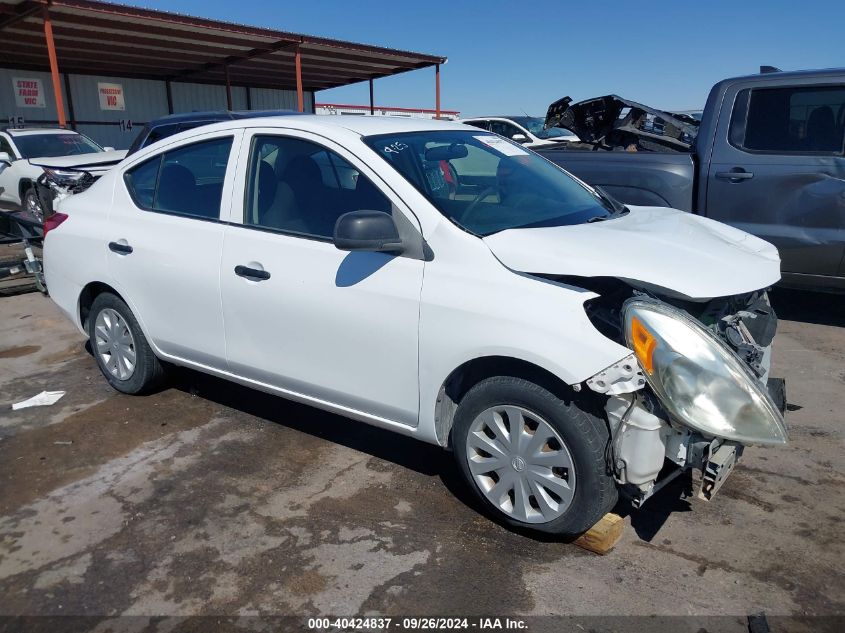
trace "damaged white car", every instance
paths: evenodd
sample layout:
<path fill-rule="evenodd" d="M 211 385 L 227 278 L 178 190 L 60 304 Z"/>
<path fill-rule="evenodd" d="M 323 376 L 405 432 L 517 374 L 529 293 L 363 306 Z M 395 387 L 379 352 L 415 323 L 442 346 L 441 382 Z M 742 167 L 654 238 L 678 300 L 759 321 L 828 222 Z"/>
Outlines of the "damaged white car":
<path fill-rule="evenodd" d="M 581 534 L 613 507 L 620 489 L 640 504 L 675 473 L 701 469 L 703 496 L 713 495 L 746 445 L 785 443 L 782 389 L 769 389 L 770 350 L 777 323 L 765 290 L 779 279 L 778 252 L 768 243 L 730 227 L 670 209 L 621 206 L 520 145 L 484 131 L 454 123 L 383 118 L 302 116 L 232 121 L 191 130 L 144 149 L 102 176 L 89 190 L 63 200 L 45 228 L 45 269 L 51 297 L 90 339 L 93 353 L 106 379 L 119 391 L 142 394 L 162 381 L 166 362 L 186 366 L 452 449 L 466 481 L 490 511 L 506 523 L 564 535 Z"/>

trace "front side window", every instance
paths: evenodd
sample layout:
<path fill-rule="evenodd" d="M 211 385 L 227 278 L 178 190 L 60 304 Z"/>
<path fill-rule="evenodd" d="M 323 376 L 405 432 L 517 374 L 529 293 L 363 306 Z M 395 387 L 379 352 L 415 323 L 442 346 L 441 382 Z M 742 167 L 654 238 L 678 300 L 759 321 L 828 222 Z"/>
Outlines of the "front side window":
<path fill-rule="evenodd" d="M 45 133 L 43 134 L 28 134 L 15 136 L 15 142 L 23 158 L 57 157 L 102 152 L 103 148 L 90 139 L 81 134 L 75 133 Z"/>
<path fill-rule="evenodd" d="M 730 142 L 738 148 L 755 152 L 778 153 L 806 153 L 817 154 L 842 153 L 845 130 L 845 86 L 808 86 L 783 88 L 745 89 L 738 93 L 731 121 Z"/>
<path fill-rule="evenodd" d="M 334 152 L 312 142 L 288 137 L 261 135 L 253 138 L 245 203 L 244 224 L 251 226 L 322 239 L 332 239 L 337 219 L 344 213 L 357 210 L 373 210 L 391 213 L 391 204 L 375 185 L 347 161 Z"/>
<path fill-rule="evenodd" d="M 156 156 L 127 171 L 124 178 L 135 203 L 142 208 L 149 210 L 208 219 L 219 219 L 223 185 L 232 143 L 232 137 L 224 137 L 200 142 L 178 148 Z"/>
<path fill-rule="evenodd" d="M 433 203 L 441 213 L 466 230 L 482 236 L 509 229 L 574 225 L 611 216 L 612 210 L 595 194 L 555 165 L 517 144 L 488 133 L 458 130 L 418 132 L 368 137 L 363 140 Z"/>

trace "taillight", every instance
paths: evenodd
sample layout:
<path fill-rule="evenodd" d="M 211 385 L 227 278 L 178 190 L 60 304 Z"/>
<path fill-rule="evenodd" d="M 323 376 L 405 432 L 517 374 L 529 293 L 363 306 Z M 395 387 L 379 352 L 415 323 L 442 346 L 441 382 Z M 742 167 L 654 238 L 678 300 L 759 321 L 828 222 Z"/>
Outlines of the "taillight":
<path fill-rule="evenodd" d="M 69 217 L 67 214 L 59 213 L 57 212 L 45 219 L 43 223 L 43 236 L 46 237 L 49 231 L 56 229 L 60 225 Z"/>

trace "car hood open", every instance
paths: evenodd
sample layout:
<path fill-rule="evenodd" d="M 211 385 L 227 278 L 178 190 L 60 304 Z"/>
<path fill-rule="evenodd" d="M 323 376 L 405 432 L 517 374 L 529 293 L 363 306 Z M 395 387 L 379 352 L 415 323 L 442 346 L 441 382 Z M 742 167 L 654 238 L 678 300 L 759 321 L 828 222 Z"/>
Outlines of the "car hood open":
<path fill-rule="evenodd" d="M 509 229 L 483 238 L 495 256 L 507 267 L 520 272 L 553 276 L 614 277 L 638 287 L 658 290 L 671 295 L 698 300 L 750 292 L 773 285 L 780 279 L 780 261 L 776 248 L 767 242 L 730 226 L 674 209 L 630 206 L 627 214 L 613 219 L 579 225 L 544 228 Z"/>
<path fill-rule="evenodd" d="M 573 103 L 570 97 L 565 97 L 551 104 L 548 109 L 545 120 L 545 128 L 559 127 L 572 131 L 584 142 L 596 144 L 602 143 L 612 131 L 626 132 L 679 151 L 688 151 L 697 137 L 699 122 L 690 116 L 666 112 L 614 95 L 608 95 Z"/>

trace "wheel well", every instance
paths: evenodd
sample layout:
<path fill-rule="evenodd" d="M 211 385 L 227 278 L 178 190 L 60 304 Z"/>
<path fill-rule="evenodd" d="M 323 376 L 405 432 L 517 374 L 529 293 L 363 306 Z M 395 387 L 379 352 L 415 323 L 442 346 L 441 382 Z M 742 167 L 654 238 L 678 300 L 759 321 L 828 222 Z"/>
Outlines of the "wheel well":
<path fill-rule="evenodd" d="M 103 293 L 111 293 L 122 299 L 119 293 L 113 288 L 107 284 L 100 282 L 91 282 L 82 289 L 79 300 L 79 310 L 80 322 L 87 331 L 87 323 L 91 307 L 96 297 Z"/>
<path fill-rule="evenodd" d="M 19 196 L 22 200 L 24 196 L 27 191 L 32 185 L 33 181 L 25 178 L 20 180 L 19 185 Z"/>
<path fill-rule="evenodd" d="M 566 402 L 574 398 L 575 392 L 571 386 L 547 370 L 530 362 L 510 357 L 495 356 L 472 359 L 454 369 L 444 382 L 438 394 L 435 413 L 435 425 L 438 442 L 445 447 L 451 445 L 451 430 L 458 405 L 465 394 L 474 386 L 486 378 L 497 376 L 507 376 L 524 379 L 539 385 Z"/>

